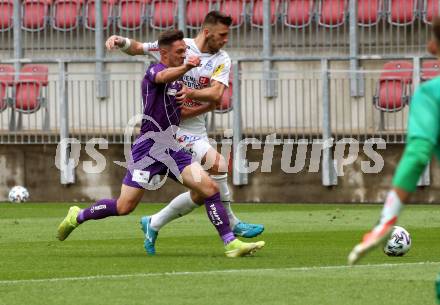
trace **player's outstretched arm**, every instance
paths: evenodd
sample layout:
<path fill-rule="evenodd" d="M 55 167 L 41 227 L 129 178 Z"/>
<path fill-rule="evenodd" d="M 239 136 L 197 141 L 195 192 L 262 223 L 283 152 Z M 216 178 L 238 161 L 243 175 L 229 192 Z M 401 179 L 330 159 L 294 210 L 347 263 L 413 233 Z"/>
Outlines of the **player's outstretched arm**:
<path fill-rule="evenodd" d="M 194 107 L 187 107 L 184 105 L 181 106 L 181 119 L 183 120 L 198 116 L 199 115 L 204 113 L 209 112 L 215 109 L 216 105 L 215 103 L 203 103 L 202 105 Z"/>
<path fill-rule="evenodd" d="M 118 49 L 127 54 L 132 56 L 137 55 L 144 55 L 144 53 L 143 44 L 133 39 L 129 39 L 129 38 L 116 35 L 111 35 L 107 40 L 105 44 L 108 51 Z"/>
<path fill-rule="evenodd" d="M 194 68 L 200 65 L 200 58 L 196 56 L 192 56 L 190 57 L 189 57 L 186 63 L 180 66 L 167 68 L 161 71 L 156 75 L 155 80 L 156 83 L 169 83 L 177 80 L 181 78 L 185 73 Z"/>
<path fill-rule="evenodd" d="M 222 97 L 226 86 L 222 83 L 214 80 L 210 87 L 201 89 L 192 89 L 185 87 L 178 93 L 176 97 L 178 101 L 182 101 L 187 98 L 201 102 L 213 103 L 214 105 L 221 102 Z"/>

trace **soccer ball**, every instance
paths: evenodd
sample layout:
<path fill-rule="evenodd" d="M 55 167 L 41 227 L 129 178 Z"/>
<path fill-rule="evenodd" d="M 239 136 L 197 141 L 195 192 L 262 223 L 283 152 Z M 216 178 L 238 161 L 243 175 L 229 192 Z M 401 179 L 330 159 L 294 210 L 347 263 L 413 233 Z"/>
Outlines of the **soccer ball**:
<path fill-rule="evenodd" d="M 389 256 L 402 256 L 406 254 L 409 250 L 411 246 L 411 237 L 409 233 L 403 228 L 395 225 L 388 241 L 386 243 L 384 247 L 384 252 Z"/>
<path fill-rule="evenodd" d="M 29 197 L 29 193 L 27 189 L 25 187 L 21 186 L 14 186 L 10 191 L 8 197 L 10 202 L 14 203 L 18 203 L 25 202 L 27 201 Z"/>

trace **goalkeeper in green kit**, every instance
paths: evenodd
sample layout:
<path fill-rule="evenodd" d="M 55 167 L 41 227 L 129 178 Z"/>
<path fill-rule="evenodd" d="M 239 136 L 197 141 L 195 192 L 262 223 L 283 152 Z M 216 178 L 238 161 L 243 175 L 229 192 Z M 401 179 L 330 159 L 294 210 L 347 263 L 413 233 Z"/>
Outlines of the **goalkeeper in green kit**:
<path fill-rule="evenodd" d="M 355 264 L 358 260 L 370 250 L 381 244 L 385 240 L 389 237 L 401 211 L 403 203 L 407 202 L 411 193 L 416 190 L 417 182 L 431 159 L 434 153 L 440 161 L 440 76 L 429 81 L 425 82 L 419 86 L 411 100 L 408 123 L 407 141 L 404 152 L 393 178 L 392 184 L 393 186 L 388 194 L 382 210 L 379 222 L 371 231 L 364 235 L 362 242 L 355 246 L 349 255 L 348 262 L 351 265 Z M 434 20 L 432 28 L 433 37 L 428 46 L 429 52 L 440 58 L 440 16 Z"/>

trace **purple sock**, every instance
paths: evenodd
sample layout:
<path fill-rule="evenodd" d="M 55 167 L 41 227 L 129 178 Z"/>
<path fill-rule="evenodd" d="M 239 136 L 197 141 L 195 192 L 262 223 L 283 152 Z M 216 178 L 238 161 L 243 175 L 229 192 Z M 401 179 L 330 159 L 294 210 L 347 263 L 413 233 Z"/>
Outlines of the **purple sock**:
<path fill-rule="evenodd" d="M 205 207 L 207 211 L 208 216 L 211 222 L 215 227 L 223 241 L 225 245 L 236 239 L 230 228 L 229 219 L 227 214 L 222 204 L 221 203 L 220 194 L 218 191 L 217 193 L 205 199 Z"/>
<path fill-rule="evenodd" d="M 89 220 L 96 220 L 104 218 L 111 216 L 118 216 L 117 207 L 117 199 L 103 199 L 96 202 L 96 203 L 89 207 L 81 210 L 77 217 L 77 222 L 82 223 Z"/>

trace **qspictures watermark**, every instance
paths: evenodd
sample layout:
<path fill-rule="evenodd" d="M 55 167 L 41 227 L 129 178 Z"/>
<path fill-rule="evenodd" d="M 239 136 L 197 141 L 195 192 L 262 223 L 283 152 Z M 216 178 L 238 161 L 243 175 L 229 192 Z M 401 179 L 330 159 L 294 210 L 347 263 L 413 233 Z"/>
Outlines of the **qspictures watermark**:
<path fill-rule="evenodd" d="M 344 176 L 344 168 L 356 162 L 361 151 L 369 160 L 361 160 L 361 171 L 366 174 L 376 174 L 382 172 L 384 165 L 384 160 L 378 151 L 386 149 L 386 141 L 381 138 L 370 138 L 361 143 L 353 138 L 344 138 L 336 141 L 332 138 L 326 139 L 300 139 L 296 140 L 290 139 L 279 140 L 275 132 L 265 137 L 264 141 L 254 138 L 243 138 L 235 149 L 241 149 L 240 154 L 243 159 L 247 159 L 247 153 L 251 150 L 263 150 L 261 161 L 243 162 L 238 162 L 234 159 L 233 165 L 239 173 L 250 174 L 258 170 L 264 173 L 268 173 L 280 170 L 285 173 L 292 174 L 302 172 L 306 167 L 306 161 L 309 160 L 307 171 L 315 174 L 320 169 L 323 151 L 329 149 L 332 153 L 335 171 L 338 176 Z M 163 131 L 154 119 L 146 115 L 137 115 L 130 120 L 124 132 L 124 161 L 113 161 L 113 163 L 125 168 L 133 173 L 134 170 L 145 169 L 156 161 L 165 164 L 168 170 L 161 180 L 154 179 L 155 182 L 142 184 L 146 189 L 157 189 L 164 184 L 170 171 L 176 178 L 180 175 L 176 161 L 170 157 L 169 152 L 187 148 L 184 143 L 177 142 L 176 138 L 177 126 L 171 126 Z M 55 159 L 55 166 L 62 171 L 69 165 L 74 168 L 80 167 L 80 157 L 82 150 L 94 161 L 83 161 L 81 165 L 84 172 L 88 174 L 101 174 L 107 167 L 107 158 L 98 150 L 108 150 L 108 141 L 103 138 L 94 138 L 87 141 L 83 147 L 79 140 L 74 138 L 66 138 L 61 140 L 57 147 L 57 151 Z M 218 142 L 213 139 L 208 139 L 215 150 L 221 145 L 220 153 L 226 160 L 225 164 L 229 164 L 232 150 L 232 144 L 231 133 L 225 132 L 224 137 Z M 157 131 L 149 131 L 135 138 L 135 126 L 146 119 L 156 126 Z M 132 145 L 142 145 L 148 141 L 150 145 L 149 153 L 134 161 L 131 151 Z M 281 167 L 276 169 L 273 165 L 275 146 L 281 146 Z M 69 159 L 61 162 L 61 150 L 69 146 Z M 206 170 L 213 166 L 213 162 L 207 162 L 201 166 Z M 228 173 L 227 165 L 226 168 L 219 168 L 220 172 Z M 199 180 L 200 173 L 193 173 L 195 180 Z"/>

